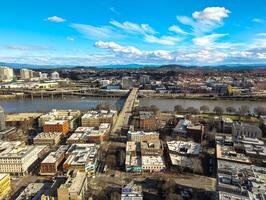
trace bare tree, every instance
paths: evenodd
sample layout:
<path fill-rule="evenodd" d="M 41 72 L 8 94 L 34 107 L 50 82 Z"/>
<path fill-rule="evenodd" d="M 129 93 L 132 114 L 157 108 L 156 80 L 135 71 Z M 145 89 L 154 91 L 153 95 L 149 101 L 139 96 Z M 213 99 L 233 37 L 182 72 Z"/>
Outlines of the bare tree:
<path fill-rule="evenodd" d="M 226 111 L 231 114 L 236 112 L 236 108 L 234 107 L 230 106 L 226 108 Z"/>
<path fill-rule="evenodd" d="M 215 106 L 214 110 L 213 108 L 213 112 L 214 112 L 218 115 L 222 115 L 224 113 L 224 109 L 223 108 L 219 106 Z"/>
<path fill-rule="evenodd" d="M 203 111 L 201 112 L 205 113 L 209 111 L 209 107 L 205 105 L 203 105 L 200 107 L 200 111 Z"/>
<path fill-rule="evenodd" d="M 255 108 L 254 109 L 254 113 L 259 116 L 264 115 L 266 115 L 266 107 L 259 106 Z"/>
<path fill-rule="evenodd" d="M 250 111 L 249 106 L 245 105 L 242 105 L 239 109 L 239 114 L 240 116 L 244 116 L 248 114 L 249 114 Z"/>
<path fill-rule="evenodd" d="M 185 110 L 182 105 L 177 105 L 174 107 L 174 111 L 177 112 L 184 112 Z"/>

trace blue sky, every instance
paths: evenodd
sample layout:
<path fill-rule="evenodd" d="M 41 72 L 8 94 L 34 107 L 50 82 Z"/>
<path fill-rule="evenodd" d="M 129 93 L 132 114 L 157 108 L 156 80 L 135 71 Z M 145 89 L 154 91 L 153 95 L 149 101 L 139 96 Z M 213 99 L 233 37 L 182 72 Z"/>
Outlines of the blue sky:
<path fill-rule="evenodd" d="M 47 0 L 43 1 L 29 0 L 25 1 L 17 0 L 1 0 L 0 5 L 0 61 L 9 62 L 35 64 L 70 65 L 88 65 L 129 64 L 133 63 L 144 64 L 167 64 L 171 63 L 189 65 L 251 64 L 266 64 L 266 2 L 262 0 L 100 0 Z"/>

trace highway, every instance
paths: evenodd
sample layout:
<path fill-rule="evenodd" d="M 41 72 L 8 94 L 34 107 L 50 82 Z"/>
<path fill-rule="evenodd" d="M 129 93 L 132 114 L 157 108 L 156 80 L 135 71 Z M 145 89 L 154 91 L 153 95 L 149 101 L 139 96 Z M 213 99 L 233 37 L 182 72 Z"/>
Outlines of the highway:
<path fill-rule="evenodd" d="M 138 95 L 138 88 L 133 88 L 128 96 L 120 113 L 119 114 L 115 124 L 114 125 L 112 129 L 111 135 L 112 134 L 120 132 L 123 127 L 127 127 L 129 122 L 129 118 L 130 118 L 134 103 L 134 102 Z"/>

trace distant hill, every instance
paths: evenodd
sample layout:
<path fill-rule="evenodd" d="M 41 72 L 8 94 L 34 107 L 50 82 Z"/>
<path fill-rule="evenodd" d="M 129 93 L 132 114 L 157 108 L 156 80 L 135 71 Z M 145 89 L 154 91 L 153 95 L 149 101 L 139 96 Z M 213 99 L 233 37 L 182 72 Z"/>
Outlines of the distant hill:
<path fill-rule="evenodd" d="M 40 65 L 13 63 L 0 62 L 0 66 L 8 66 L 14 68 L 21 69 L 21 68 L 42 69 L 58 69 L 65 68 L 86 69 L 95 69 L 99 68 L 116 69 L 130 69 L 139 68 L 137 69 L 144 68 L 160 68 L 187 69 L 224 69 L 239 70 L 244 69 L 242 70 L 253 69 L 266 69 L 266 64 L 252 64 L 248 65 L 240 64 L 225 65 L 209 66 L 188 66 L 175 64 L 161 65 L 153 65 L 133 64 L 110 65 L 90 66 L 86 66 L 66 65 Z"/>

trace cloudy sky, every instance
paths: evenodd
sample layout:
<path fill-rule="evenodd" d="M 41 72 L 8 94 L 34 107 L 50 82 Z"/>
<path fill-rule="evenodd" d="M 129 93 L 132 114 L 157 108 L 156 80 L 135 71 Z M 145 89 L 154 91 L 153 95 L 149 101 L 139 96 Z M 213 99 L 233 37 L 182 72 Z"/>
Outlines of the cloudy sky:
<path fill-rule="evenodd" d="M 43 1 L 29 0 L 25 1 L 19 0 L 0 0 L 0 62 L 9 62 L 35 64 L 72 65 L 87 65 L 94 66 L 114 64 L 164 64 L 205 65 L 238 64 L 266 64 L 266 2 L 262 0 L 74 0 L 47 0 Z"/>

